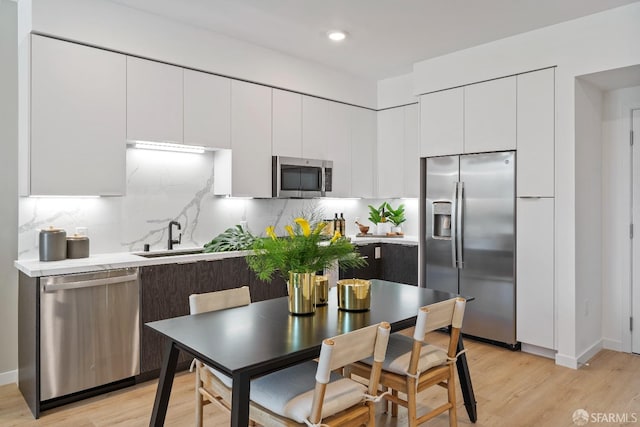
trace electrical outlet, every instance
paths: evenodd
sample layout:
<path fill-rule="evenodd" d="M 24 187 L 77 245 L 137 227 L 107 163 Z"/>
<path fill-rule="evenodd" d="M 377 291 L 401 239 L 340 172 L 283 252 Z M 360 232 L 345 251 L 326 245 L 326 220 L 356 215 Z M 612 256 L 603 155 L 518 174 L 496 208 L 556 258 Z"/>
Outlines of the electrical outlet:
<path fill-rule="evenodd" d="M 381 247 L 375 247 L 374 250 L 374 258 L 376 259 L 380 259 L 381 257 Z"/>

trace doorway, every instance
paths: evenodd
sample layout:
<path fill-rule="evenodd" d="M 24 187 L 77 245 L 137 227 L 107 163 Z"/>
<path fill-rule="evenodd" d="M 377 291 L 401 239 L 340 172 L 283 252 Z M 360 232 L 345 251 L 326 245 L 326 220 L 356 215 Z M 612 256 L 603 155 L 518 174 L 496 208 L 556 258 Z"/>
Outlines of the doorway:
<path fill-rule="evenodd" d="M 631 175 L 632 217 L 632 223 L 636 230 L 633 230 L 633 234 L 630 232 L 632 238 L 631 247 L 631 269 L 632 287 L 631 291 L 632 311 L 632 352 L 640 354 L 640 239 L 637 235 L 640 230 L 640 109 L 634 109 L 632 112 L 632 130 L 634 138 L 634 143 L 631 147 L 632 171 Z"/>

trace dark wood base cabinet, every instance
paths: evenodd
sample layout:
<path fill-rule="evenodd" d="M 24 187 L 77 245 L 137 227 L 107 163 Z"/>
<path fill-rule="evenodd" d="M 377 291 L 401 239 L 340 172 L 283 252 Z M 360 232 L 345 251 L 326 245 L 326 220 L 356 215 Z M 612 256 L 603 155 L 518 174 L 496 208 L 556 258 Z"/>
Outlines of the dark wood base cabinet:
<path fill-rule="evenodd" d="M 368 265 L 364 267 L 356 269 L 341 269 L 339 274 L 340 278 L 379 279 L 418 286 L 418 249 L 417 245 L 407 245 L 382 243 L 362 245 L 357 248 L 361 255 L 367 258 Z M 380 257 L 375 259 L 375 247 L 380 247 Z"/>
<path fill-rule="evenodd" d="M 144 326 L 145 323 L 189 314 L 188 295 L 241 287 L 247 285 L 250 289 L 251 299 L 255 302 L 287 295 L 286 284 L 280 277 L 276 278 L 270 283 L 259 281 L 253 272 L 248 268 L 244 256 L 213 261 L 205 261 L 183 264 L 169 264 L 140 267 L 141 317 L 140 380 L 157 377 L 162 361 L 164 345 L 163 337 Z M 185 368 L 191 362 L 191 358 L 182 352 L 179 358 L 180 367 Z"/>

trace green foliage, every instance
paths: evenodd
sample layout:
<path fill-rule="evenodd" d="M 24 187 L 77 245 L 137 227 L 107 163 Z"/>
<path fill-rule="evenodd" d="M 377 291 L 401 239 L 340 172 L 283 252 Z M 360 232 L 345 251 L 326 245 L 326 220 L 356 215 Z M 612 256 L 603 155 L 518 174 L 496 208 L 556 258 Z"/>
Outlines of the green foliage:
<path fill-rule="evenodd" d="M 381 222 L 386 222 L 388 213 L 385 210 L 387 206 L 387 202 L 383 202 L 379 207 L 375 207 L 371 205 L 368 205 L 369 211 L 369 219 L 373 224 L 377 224 Z"/>
<path fill-rule="evenodd" d="M 251 249 L 257 238 L 248 231 L 245 231 L 239 224 L 234 227 L 229 228 L 217 236 L 208 243 L 204 245 L 204 253 L 213 252 L 235 251 Z"/>
<path fill-rule="evenodd" d="M 249 266 L 257 275 L 260 280 L 267 281 L 277 272 L 287 281 L 289 271 L 298 272 L 314 272 L 322 270 L 330 266 L 336 259 L 343 266 L 347 268 L 364 266 L 366 262 L 357 252 L 351 242 L 337 233 L 329 242 L 323 240 L 321 232 L 326 223 L 319 222 L 312 228 L 308 221 L 302 218 L 295 218 L 296 226 L 285 226 L 289 236 L 285 237 L 277 237 L 272 226 L 267 228 L 268 237 L 256 240 L 253 245 L 254 253 L 246 257 Z"/>
<path fill-rule="evenodd" d="M 397 209 L 393 209 L 390 204 L 386 203 L 386 207 L 388 214 L 388 220 L 395 226 L 399 226 L 406 221 L 404 204 L 400 204 Z"/>

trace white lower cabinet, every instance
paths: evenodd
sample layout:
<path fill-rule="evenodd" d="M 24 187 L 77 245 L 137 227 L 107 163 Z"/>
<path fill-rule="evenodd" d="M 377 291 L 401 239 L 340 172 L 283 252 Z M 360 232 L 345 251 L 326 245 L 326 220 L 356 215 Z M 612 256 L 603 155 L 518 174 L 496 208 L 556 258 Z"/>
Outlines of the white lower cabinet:
<path fill-rule="evenodd" d="M 126 184 L 126 59 L 124 55 L 44 37 L 33 35 L 32 40 L 31 65 L 31 103 L 30 120 L 31 130 L 28 163 L 25 169 L 29 173 L 22 178 L 29 181 L 20 186 L 27 195 L 125 195 Z"/>
<path fill-rule="evenodd" d="M 232 146 L 231 195 L 238 197 L 254 197 L 267 198 L 272 196 L 271 179 L 272 172 L 271 151 L 272 118 L 271 96 L 272 92 L 270 87 L 233 80 L 232 84 L 231 97 L 231 136 Z"/>
<path fill-rule="evenodd" d="M 554 314 L 554 198 L 517 198 L 517 275 L 516 279 L 517 287 L 516 297 L 517 329 L 517 341 L 549 349 L 555 349 L 554 338 L 555 321 Z"/>

